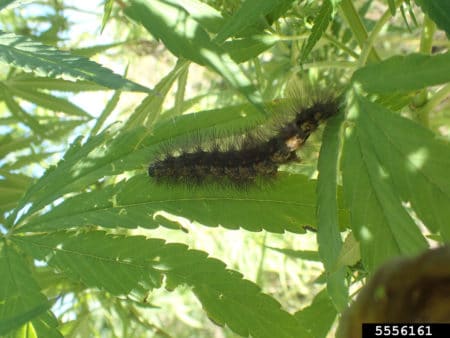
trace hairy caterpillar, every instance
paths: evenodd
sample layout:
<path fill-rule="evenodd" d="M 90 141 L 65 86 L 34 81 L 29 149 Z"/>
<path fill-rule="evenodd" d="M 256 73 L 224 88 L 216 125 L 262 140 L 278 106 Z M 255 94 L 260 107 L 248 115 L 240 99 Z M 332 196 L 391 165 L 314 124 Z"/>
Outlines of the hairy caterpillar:
<path fill-rule="evenodd" d="M 296 152 L 304 143 L 321 122 L 338 113 L 339 101 L 335 96 L 317 92 L 310 92 L 306 98 L 298 95 L 294 98 L 288 113 L 289 117 L 275 123 L 269 136 L 263 136 L 252 130 L 235 139 L 233 143 L 229 144 L 220 137 L 213 140 L 207 140 L 209 147 L 203 147 L 204 142 L 199 141 L 197 145 L 177 152 L 167 151 L 159 158 L 153 161 L 148 168 L 148 175 L 158 180 L 164 180 L 174 182 L 199 183 L 209 181 L 226 180 L 238 185 L 252 182 L 258 177 L 274 177 L 280 165 L 299 160 Z"/>

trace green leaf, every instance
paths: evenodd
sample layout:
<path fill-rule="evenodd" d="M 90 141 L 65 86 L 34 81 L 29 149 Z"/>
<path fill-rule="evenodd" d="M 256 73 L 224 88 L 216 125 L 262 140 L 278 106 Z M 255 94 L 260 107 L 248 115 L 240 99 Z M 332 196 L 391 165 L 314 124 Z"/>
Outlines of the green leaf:
<path fill-rule="evenodd" d="M 191 139 L 201 130 L 207 133 L 211 130 L 219 133 L 224 131 L 228 136 L 231 128 L 239 128 L 240 132 L 250 125 L 254 126 L 256 121 L 260 120 L 260 116 L 256 117 L 258 111 L 252 106 L 248 104 L 239 106 L 220 109 L 182 116 L 162 122 L 156 126 L 151 138 L 146 137 L 151 133 L 146 128 L 139 127 L 119 132 L 112 132 L 108 130 L 88 139 L 81 147 L 81 138 L 75 140 L 70 149 L 56 167 L 51 167 L 47 171 L 35 185 L 31 187 L 21 202 L 16 212 L 28 203 L 33 202 L 32 208 L 22 215 L 21 220 L 49 204 L 66 193 L 83 190 L 88 186 L 103 177 L 137 169 L 143 172 L 151 159 L 159 155 L 166 144 L 186 144 L 186 138 Z M 242 118 L 242 112 L 246 113 L 246 118 Z M 10 219 L 16 217 L 12 215 Z"/>
<path fill-rule="evenodd" d="M 234 39 L 224 42 L 223 47 L 230 55 L 233 60 L 238 63 L 244 62 L 257 56 L 274 45 L 275 43 L 279 41 L 278 37 L 270 35 L 253 35 L 253 36 L 241 38 L 242 39 Z"/>
<path fill-rule="evenodd" d="M 446 32 L 447 37 L 450 37 L 450 4 L 448 1 L 436 0 L 416 0 L 416 2 L 429 17 L 435 22 L 438 27 Z"/>
<path fill-rule="evenodd" d="M 177 86 L 174 101 L 173 107 L 173 111 L 176 117 L 182 114 L 183 107 L 186 97 L 187 82 L 189 73 L 189 69 L 187 66 L 186 68 L 182 70 L 178 79 L 177 80 Z M 165 114 L 166 114 L 165 118 L 169 118 L 169 116 L 166 110 Z"/>
<path fill-rule="evenodd" d="M 29 74 L 21 74 L 17 76 L 7 79 L 4 83 L 9 87 L 17 88 L 22 90 L 26 90 L 29 88 L 38 88 L 42 90 L 54 90 L 64 92 L 72 92 L 76 93 L 86 91 L 97 91 L 102 90 L 103 92 L 106 88 L 95 83 L 88 81 L 72 81 L 61 79 L 57 79 L 46 77 L 39 77 L 33 76 Z"/>
<path fill-rule="evenodd" d="M 392 180 L 393 186 L 402 201 L 409 202 L 417 215 L 432 232 L 440 231 L 445 240 L 450 240 L 450 209 L 446 206 L 450 205 L 450 182 L 448 178 L 448 168 L 450 168 L 450 144 L 438 138 L 430 131 L 411 121 L 389 111 L 380 105 L 370 102 L 358 96 L 358 104 L 361 110 L 361 115 L 359 119 L 361 131 L 365 133 L 365 137 L 371 144 L 371 148 L 378 158 L 381 165 Z"/>
<path fill-rule="evenodd" d="M 50 167 L 42 178 L 30 189 L 22 200 L 16 212 L 28 203 L 33 202 L 32 208 L 22 215 L 21 220 L 49 204 L 66 193 L 83 190 L 101 178 L 131 170 L 138 170 L 144 172 L 151 159 L 158 157 L 168 144 L 184 146 L 193 139 L 197 140 L 199 130 L 206 133 L 210 138 L 212 132 L 230 135 L 230 130 L 237 129 L 240 133 L 262 119 L 254 106 L 247 104 L 234 107 L 230 107 L 181 116 L 163 121 L 156 125 L 151 137 L 149 137 L 150 131 L 142 127 L 134 128 L 126 131 L 114 132 L 107 130 L 89 139 L 81 147 L 81 138 L 77 139 L 56 167 Z M 243 111 L 246 115 L 244 119 L 242 115 Z M 10 219 L 16 217 L 12 215 Z"/>
<path fill-rule="evenodd" d="M 311 305 L 295 313 L 295 317 L 305 328 L 306 326 L 314 338 L 325 338 L 336 318 L 337 312 L 330 297 L 325 289 L 316 295 L 311 304 Z"/>
<path fill-rule="evenodd" d="M 15 242 L 36 259 L 47 261 L 49 265 L 62 271 L 69 280 L 83 283 L 89 287 L 97 287 L 105 290 L 115 295 L 127 295 L 134 289 L 141 289 L 143 285 L 138 284 L 144 281 L 146 289 L 161 288 L 162 278 L 160 273 L 151 269 L 151 263 L 154 258 L 154 254 L 164 245 L 164 241 L 157 239 L 146 239 L 142 237 L 128 238 L 124 236 L 108 236 L 103 232 L 94 232 L 78 234 L 63 232 L 58 232 L 45 235 L 18 237 L 14 238 Z"/>
<path fill-rule="evenodd" d="M 147 239 L 141 236 L 130 237 L 119 235 L 107 235 L 103 232 L 93 231 L 88 233 L 74 233 L 60 232 L 44 235 L 13 237 L 14 242 L 37 259 L 44 259 L 70 279 L 81 281 L 89 286 L 104 289 L 114 294 L 127 293 L 134 288 L 149 288 L 161 286 L 162 276 L 166 276 L 166 287 L 170 290 L 184 283 L 192 287 L 208 316 L 221 325 L 226 325 L 239 335 L 265 338 L 282 337 L 290 338 L 310 336 L 298 323 L 293 316 L 281 309 L 279 303 L 269 296 L 262 293 L 257 285 L 246 280 L 237 272 L 226 269 L 226 265 L 217 259 L 209 258 L 205 252 L 194 250 L 189 250 L 187 246 L 175 243 L 167 244 L 158 239 Z"/>
<path fill-rule="evenodd" d="M 359 262 L 361 258 L 360 252 L 360 248 L 359 244 L 356 240 L 351 231 L 346 238 L 339 254 L 336 260 L 336 270 L 344 266 L 352 266 Z"/>
<path fill-rule="evenodd" d="M 193 139 L 198 143 L 198 137 L 208 143 L 211 138 L 217 138 L 217 135 L 227 136 L 240 135 L 246 130 L 250 130 L 268 121 L 263 119 L 256 108 L 250 104 L 246 103 L 198 112 L 197 113 L 180 116 L 171 116 L 174 114 L 170 114 L 169 118 L 159 121 L 154 127 L 152 143 L 162 143 L 158 146 L 178 146 L 182 147 L 192 143 Z M 164 113 L 164 118 L 167 112 Z"/>
<path fill-rule="evenodd" d="M 332 19 L 333 12 L 333 8 L 332 4 L 330 0 L 324 0 L 317 16 L 315 17 L 313 26 L 310 34 L 307 41 L 303 47 L 300 61 L 303 63 L 315 45 L 320 39 L 328 27 Z"/>
<path fill-rule="evenodd" d="M 68 115 L 78 116 L 87 118 L 91 119 L 93 117 L 91 115 L 79 107 L 75 105 L 68 100 L 51 95 L 35 90 L 31 87 L 24 89 L 9 87 L 9 89 L 12 95 L 17 96 L 25 100 L 33 103 L 44 108 L 57 112 L 62 112 Z"/>
<path fill-rule="evenodd" d="M 217 33 L 222 27 L 224 23 L 224 19 L 219 11 L 205 3 L 198 0 L 186 0 L 182 1 L 174 0 L 165 0 L 165 2 L 175 5 L 180 6 L 186 11 L 188 12 L 190 16 L 198 22 L 203 28 L 212 33 Z"/>
<path fill-rule="evenodd" d="M 353 36 L 356 40 L 361 49 L 363 49 L 367 42 L 368 35 L 365 24 L 361 18 L 365 16 L 364 13 L 367 12 L 370 6 L 370 2 L 362 6 L 361 9 L 362 13 L 360 13 L 356 10 L 354 2 L 349 0 L 332 0 L 332 1 L 336 9 L 337 4 L 339 3 L 340 14 L 345 20 L 351 31 Z M 380 59 L 375 49 L 371 48 L 368 58 L 368 62 L 378 62 Z M 344 41 L 348 42 L 349 37 L 347 32 L 344 37 Z"/>
<path fill-rule="evenodd" d="M 315 225 L 314 214 L 315 202 L 314 183 L 298 176 L 281 175 L 272 188 L 271 181 L 261 187 L 250 190 L 210 186 L 199 187 L 194 191 L 184 185 L 175 185 L 170 190 L 163 184 L 155 184 L 149 177 L 139 175 L 130 182 L 122 182 L 117 188 L 109 187 L 106 194 L 95 190 L 90 194 L 83 197 L 96 202 L 88 206 L 69 200 L 77 205 L 71 212 L 78 211 L 79 215 L 66 220 L 74 226 L 84 222 L 80 214 L 90 213 L 90 222 L 103 212 L 114 216 L 120 209 L 113 207 L 112 195 L 120 194 L 121 202 L 130 213 L 128 219 L 111 217 L 113 222 L 120 222 L 120 226 L 135 227 L 137 214 L 144 211 L 148 214 L 161 210 L 193 219 L 212 226 L 224 223 L 234 228 L 241 226 L 257 231 L 264 226 L 278 232 L 285 230 L 301 232 L 301 224 Z M 89 139 L 82 147 L 79 140 L 75 142 L 56 168 L 52 168 L 30 189 L 22 200 L 17 210 L 32 202 L 31 206 L 15 224 L 22 226 L 31 222 L 25 219 L 67 193 L 83 190 L 100 178 L 131 170 L 146 171 L 148 162 L 160 154 L 166 143 L 186 145 L 187 140 L 197 139 L 199 129 L 207 134 L 211 128 L 217 133 L 225 133 L 230 136 L 230 130 L 237 129 L 240 133 L 260 119 L 256 118 L 256 109 L 247 109 L 251 105 L 243 105 L 199 113 L 182 116 L 162 122 L 156 126 L 150 138 L 146 136 L 150 133 L 144 128 L 132 129 L 124 133 L 112 134 L 107 131 Z M 233 217 L 225 213 L 218 203 L 210 200 L 208 196 L 228 200 L 229 206 L 238 204 L 238 196 L 246 199 L 257 198 L 254 202 L 247 200 L 248 205 L 255 211 L 248 213 L 241 206 L 238 213 Z M 279 216 L 270 214 L 265 222 L 261 213 L 257 210 L 258 204 L 271 205 L 270 191 L 276 190 L 280 200 L 275 207 L 281 211 Z M 139 224 L 143 223 L 147 227 L 154 227 L 162 218 L 155 220 L 138 218 Z M 174 202 L 170 202 L 173 195 L 186 196 L 186 202 L 180 202 L 181 210 Z M 210 212 L 202 212 L 202 201 L 205 197 L 212 208 Z M 101 223 L 108 227 L 113 225 L 109 218 Z M 141 201 L 143 205 L 132 205 L 137 198 Z M 293 217 L 286 220 L 282 218 L 284 213 Z M 40 226 L 54 227 L 55 223 L 46 225 L 42 222 Z M 127 188 L 136 185 L 136 193 Z M 221 209 L 217 215 L 212 214 L 215 209 Z M 39 217 L 34 223 L 45 221 Z M 246 112 L 246 117 L 242 118 L 242 111 Z M 193 203 L 188 203 L 194 197 Z M 54 217 L 50 214 L 44 217 Z M 95 205 L 101 209 L 97 211 Z M 102 212 L 100 205 L 104 207 Z"/>
<path fill-rule="evenodd" d="M 81 138 L 76 139 L 63 158 L 56 167 L 49 168 L 43 176 L 31 187 L 22 200 L 18 208 L 20 209 L 28 203 L 34 203 L 28 211 L 21 216 L 24 217 L 44 207 L 63 195 L 69 192 L 82 190 L 100 178 L 140 167 L 144 162 L 147 155 L 143 152 L 134 152 L 147 132 L 144 128 L 139 128 L 120 134 L 114 133 L 107 130 L 89 139 L 85 144 L 81 145 Z M 127 155 L 131 155 L 134 159 L 127 159 Z"/>
<path fill-rule="evenodd" d="M 324 131 L 322 145 L 319 158 L 318 167 L 319 172 L 317 189 L 318 203 L 317 207 L 318 227 L 318 241 L 320 254 L 326 269 L 330 270 L 334 263 L 342 245 L 342 241 L 340 235 L 340 229 L 338 221 L 337 182 L 339 147 L 340 149 L 340 130 L 343 120 L 343 114 L 339 114 L 328 121 L 327 125 Z"/>
<path fill-rule="evenodd" d="M 205 54 L 207 51 L 216 56 L 218 46 L 211 43 L 209 36 L 193 18 L 182 8 L 177 5 L 168 3 L 162 0 L 155 0 L 151 1 L 141 0 L 132 0 L 131 5 L 126 8 L 125 13 L 132 19 L 143 25 L 156 39 L 162 40 L 165 45 L 174 55 L 188 59 L 202 65 L 210 63 Z"/>
<path fill-rule="evenodd" d="M 414 92 L 408 93 L 402 93 L 397 92 L 393 93 L 377 95 L 377 98 L 375 102 L 376 102 L 392 111 L 399 111 L 410 104 L 414 98 Z"/>
<path fill-rule="evenodd" d="M 3 179 L 9 181 L 11 185 L 12 186 L 16 186 L 14 187 L 25 189 L 33 180 L 34 179 L 30 177 L 23 174 L 13 172 L 9 172 L 4 169 L 4 167 L 0 167 L 0 175 L 3 176 Z"/>
<path fill-rule="evenodd" d="M 0 176 L 4 176 L 0 178 L 0 210 L 5 211 L 12 208 L 16 206 L 19 200 L 25 192 L 32 181 L 31 178 L 22 174 L 9 173 L 5 173 L 0 170 Z"/>
<path fill-rule="evenodd" d="M 38 286 L 31 274 L 25 261 L 14 249 L 7 245 L 4 241 L 0 241 L 0 274 L 2 278 L 0 285 L 0 335 L 4 335 L 14 329 L 18 328 L 27 322 L 34 319 L 46 312 L 51 305 L 46 298 L 42 295 Z"/>
<path fill-rule="evenodd" d="M 0 320 L 0 332 L 10 332 L 6 337 L 35 337 L 62 338 L 61 333 L 57 330 L 58 322 L 51 312 L 46 310 L 51 306 L 48 304 L 43 304 L 27 312 L 9 320 L 4 323 Z M 34 319 L 29 321 L 29 317 Z"/>
<path fill-rule="evenodd" d="M 0 3 L 0 10 L 4 9 L 5 8 L 10 4 L 14 2 L 16 0 L 1 0 Z"/>
<path fill-rule="evenodd" d="M 159 119 L 161 112 L 163 108 L 163 104 L 168 94 L 174 83 L 189 66 L 189 62 L 186 60 L 179 60 L 171 71 L 166 76 L 161 79 L 155 87 L 155 91 L 157 91 L 160 95 L 149 95 L 143 100 L 141 102 L 128 119 L 125 128 L 126 129 L 134 128 L 141 125 L 145 125 L 150 128 L 153 124 L 153 123 Z"/>
<path fill-rule="evenodd" d="M 444 54 L 432 55 L 412 54 L 404 56 L 395 56 L 378 63 L 372 63 L 358 70 L 353 74 L 352 81 L 355 83 L 360 83 L 366 91 L 376 93 L 391 94 L 395 92 L 401 92 L 417 90 L 430 86 L 442 84 L 450 81 L 450 52 Z"/>
<path fill-rule="evenodd" d="M 75 128 L 83 124 L 87 121 L 84 119 L 82 119 L 63 120 L 55 118 L 45 126 L 49 127 L 45 136 L 47 139 L 54 140 L 59 142 L 63 141 L 60 139 L 64 137 L 67 139 L 67 136 L 75 130 Z"/>
<path fill-rule="evenodd" d="M 10 90 L 4 85 L 0 83 L 0 97 L 4 100 L 7 107 L 10 112 L 18 122 L 19 121 L 23 123 L 30 128 L 33 132 L 42 137 L 44 136 L 45 130 L 44 126 L 39 123 L 35 116 L 31 115 L 27 112 L 17 103 L 12 94 Z"/>
<path fill-rule="evenodd" d="M 73 48 L 69 51 L 73 54 L 89 58 L 97 54 L 99 54 L 108 50 L 115 47 L 123 45 L 127 43 L 127 41 L 123 41 L 121 42 L 117 42 L 106 44 L 95 45 L 87 47 L 79 48 Z"/>
<path fill-rule="evenodd" d="M 39 231 L 70 228 L 96 224 L 104 227 L 155 228 L 161 224 L 167 226 L 167 222 L 172 220 L 173 216 L 181 216 L 208 226 L 221 226 L 231 229 L 244 228 L 251 231 L 258 231 L 265 229 L 270 232 L 281 233 L 288 231 L 300 233 L 304 232 L 302 225 L 315 225 L 315 183 L 300 175 L 292 175 L 280 174 L 277 180 L 240 190 L 232 187 L 212 186 L 189 187 L 181 184 L 169 187 L 165 184 L 154 183 L 147 175 L 140 175 L 101 190 L 78 195 L 53 208 L 46 214 L 36 217 L 17 229 L 17 231 Z M 260 212 L 265 209 L 269 212 Z"/>
<path fill-rule="evenodd" d="M 150 89 L 125 79 L 119 75 L 114 73 L 110 70 L 88 59 L 41 44 L 26 37 L 8 33 L 0 32 L 0 62 L 43 76 L 54 77 L 66 77 L 74 80 L 78 79 L 92 81 L 108 88 L 115 89 L 146 92 L 150 92 Z"/>
<path fill-rule="evenodd" d="M 401 254 L 406 255 L 413 255 L 425 249 L 427 244 L 421 232 L 409 215 L 402 202 L 408 202 L 396 186 L 394 175 L 408 175 L 409 155 L 403 147 L 415 139 L 414 134 L 406 133 L 410 122 L 388 111 L 382 109 L 355 93 L 348 101 L 349 115 L 352 126 L 348 128 L 345 142 L 342 168 L 345 197 L 351 212 L 352 226 L 355 237 L 360 242 L 362 259 L 368 271 L 372 271 L 378 266 L 390 258 Z M 394 142 L 384 130 L 403 135 L 403 142 Z M 394 121 L 398 121 L 393 125 L 389 125 Z M 390 165 L 389 160 L 395 161 Z M 419 136 L 422 141 L 427 142 Z"/>
<path fill-rule="evenodd" d="M 236 35 L 249 27 L 256 27 L 260 25 L 262 18 L 267 18 L 272 13 L 278 12 L 280 8 L 285 9 L 291 6 L 292 0 L 247 0 L 242 3 L 239 9 L 235 12 L 233 16 L 227 19 L 221 29 L 218 33 L 214 40 L 217 43 L 221 44 L 228 38 Z"/>
<path fill-rule="evenodd" d="M 261 106 L 262 98 L 250 81 L 239 67 L 219 45 L 211 41 L 206 31 L 182 8 L 176 5 L 171 4 L 161 0 L 132 0 L 131 5 L 126 8 L 125 13 L 132 19 L 143 25 L 155 38 L 162 40 L 165 45 L 172 53 L 178 57 L 191 60 L 201 65 L 207 65 L 224 77 L 230 85 L 237 89 L 247 97 L 249 101 L 259 107 L 263 111 Z"/>
<path fill-rule="evenodd" d="M 267 246 L 266 247 L 270 249 L 284 254 L 289 257 L 295 258 L 312 261 L 320 261 L 320 259 L 319 255 L 317 251 L 305 250 L 296 250 L 285 248 L 279 248 Z"/>
<path fill-rule="evenodd" d="M 96 135 L 107 119 L 117 106 L 118 103 L 120 99 L 121 93 L 120 91 L 116 91 L 110 99 L 108 100 L 106 105 L 97 119 L 96 123 L 92 129 L 91 131 L 91 135 Z"/>
<path fill-rule="evenodd" d="M 8 134 L 4 135 L 0 135 L 0 158 L 4 158 L 8 154 L 18 150 L 26 148 L 36 140 L 36 138 L 32 136 L 33 137 L 26 138 L 20 137 L 16 137 L 16 135 L 11 134 Z"/>
<path fill-rule="evenodd" d="M 214 91 L 209 91 L 205 93 L 186 99 L 186 97 L 183 101 L 179 106 L 175 106 L 171 108 L 164 111 L 164 117 L 172 117 L 179 116 L 190 109 L 194 109 L 195 106 L 200 104 L 204 101 L 216 99 L 222 97 L 227 97 L 227 95 L 233 95 L 234 91 L 231 89 L 226 90 Z"/>
<path fill-rule="evenodd" d="M 396 7 L 395 0 L 388 0 L 389 9 L 392 16 L 395 16 L 396 12 Z"/>
<path fill-rule="evenodd" d="M 338 212 L 338 194 L 337 185 L 339 154 L 341 145 L 340 136 L 344 114 L 340 113 L 328 121 L 324 131 L 318 164 L 318 168 L 319 174 L 317 188 L 317 214 L 318 230 L 317 239 L 319 247 L 319 253 L 326 271 L 328 294 L 332 299 L 337 309 L 342 310 L 347 307 L 348 299 L 348 288 L 345 281 L 346 275 L 345 266 L 340 269 L 335 269 L 336 261 L 342 246 L 342 242 L 340 231 Z"/>
<path fill-rule="evenodd" d="M 110 17 L 112 11 L 113 3 L 114 5 L 114 0 L 106 0 L 104 4 L 104 11 L 100 33 L 102 33 Z"/>
<path fill-rule="evenodd" d="M 58 321 L 53 314 L 49 311 L 46 312 L 48 313 L 44 313 L 35 318 L 24 325 L 19 329 L 12 333 L 11 337 L 20 337 L 33 338 L 37 337 L 54 338 L 62 338 L 63 336 L 58 329 Z"/>

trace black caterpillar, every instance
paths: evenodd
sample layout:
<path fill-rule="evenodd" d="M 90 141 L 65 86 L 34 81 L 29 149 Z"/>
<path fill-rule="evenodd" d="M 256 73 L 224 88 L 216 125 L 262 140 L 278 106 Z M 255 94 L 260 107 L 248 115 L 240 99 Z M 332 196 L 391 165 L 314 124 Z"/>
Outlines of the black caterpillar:
<path fill-rule="evenodd" d="M 225 149 L 221 148 L 221 139 L 215 139 L 208 150 L 203 150 L 200 144 L 191 150 L 182 150 L 177 156 L 170 152 L 151 163 L 148 169 L 148 175 L 158 180 L 163 180 L 175 182 L 200 183 L 207 181 L 227 180 L 236 184 L 248 183 L 253 181 L 258 177 L 274 177 L 277 173 L 279 165 L 298 160 L 296 152 L 304 143 L 321 122 L 334 115 L 338 112 L 339 105 L 337 99 L 330 96 L 319 99 L 313 96 L 306 107 L 294 106 L 295 116 L 289 121 L 280 123 L 271 137 L 263 138 L 256 136 L 251 132 L 242 136 L 237 145 L 232 146 Z"/>

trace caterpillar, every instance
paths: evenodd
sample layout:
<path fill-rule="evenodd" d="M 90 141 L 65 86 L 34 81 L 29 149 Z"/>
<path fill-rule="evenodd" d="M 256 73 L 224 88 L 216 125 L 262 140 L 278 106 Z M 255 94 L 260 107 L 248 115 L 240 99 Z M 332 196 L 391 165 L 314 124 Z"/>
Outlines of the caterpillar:
<path fill-rule="evenodd" d="M 308 98 L 294 99 L 289 109 L 291 117 L 277 122 L 269 136 L 263 136 L 254 131 L 248 131 L 234 141 L 232 145 L 222 145 L 227 142 L 220 138 L 207 142 L 211 145 L 207 148 L 203 148 L 200 138 L 198 144 L 188 149 L 183 149 L 176 154 L 169 150 L 150 164 L 148 168 L 148 175 L 158 181 L 163 180 L 174 182 L 196 183 L 202 183 L 206 181 L 221 181 L 225 180 L 237 185 L 247 184 L 255 181 L 257 177 L 268 178 L 275 177 L 280 165 L 299 160 L 296 152 L 305 142 L 313 131 L 324 121 L 338 112 L 339 102 L 336 96 L 316 92 L 311 94 Z"/>

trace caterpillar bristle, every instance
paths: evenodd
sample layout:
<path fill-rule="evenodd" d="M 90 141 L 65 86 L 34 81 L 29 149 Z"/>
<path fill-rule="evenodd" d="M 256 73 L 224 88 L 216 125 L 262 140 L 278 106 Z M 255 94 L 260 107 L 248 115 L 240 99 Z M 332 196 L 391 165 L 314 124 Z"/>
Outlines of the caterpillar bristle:
<path fill-rule="evenodd" d="M 151 163 L 148 169 L 148 175 L 159 181 L 163 181 L 192 184 L 201 184 L 205 182 L 227 182 L 237 186 L 246 186 L 259 178 L 272 178 L 276 176 L 279 166 L 291 162 L 298 161 L 296 151 L 303 145 L 314 130 L 318 128 L 319 124 L 337 113 L 339 108 L 338 99 L 333 95 L 316 90 L 308 89 L 308 93 L 303 91 L 292 94 L 293 98 L 283 114 L 276 115 L 272 122 L 262 128 L 244 130 L 240 133 L 229 136 L 215 134 L 203 135 L 197 133 L 190 141 L 177 149 L 169 146 L 161 147 L 160 155 Z"/>

